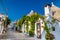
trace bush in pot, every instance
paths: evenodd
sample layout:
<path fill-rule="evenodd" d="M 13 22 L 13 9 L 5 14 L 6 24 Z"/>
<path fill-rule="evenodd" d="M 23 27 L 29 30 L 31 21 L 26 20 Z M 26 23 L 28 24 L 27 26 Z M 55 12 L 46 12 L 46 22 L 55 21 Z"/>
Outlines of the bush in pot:
<path fill-rule="evenodd" d="M 34 35 L 34 31 L 32 30 L 29 31 L 29 36 L 33 37 Z"/>
<path fill-rule="evenodd" d="M 18 31 L 21 33 L 22 33 L 22 30 Z"/>
<path fill-rule="evenodd" d="M 47 34 L 45 36 L 46 40 L 53 40 L 55 38 L 53 34 L 49 33 L 45 33 Z"/>

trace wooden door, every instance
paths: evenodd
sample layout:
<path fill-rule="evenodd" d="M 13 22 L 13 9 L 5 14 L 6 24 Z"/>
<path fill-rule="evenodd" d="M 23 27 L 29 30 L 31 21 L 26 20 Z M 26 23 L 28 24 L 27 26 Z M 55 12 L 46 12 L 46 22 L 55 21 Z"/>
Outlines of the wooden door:
<path fill-rule="evenodd" d="M 41 38 L 41 28 L 40 23 L 37 23 L 37 38 Z"/>

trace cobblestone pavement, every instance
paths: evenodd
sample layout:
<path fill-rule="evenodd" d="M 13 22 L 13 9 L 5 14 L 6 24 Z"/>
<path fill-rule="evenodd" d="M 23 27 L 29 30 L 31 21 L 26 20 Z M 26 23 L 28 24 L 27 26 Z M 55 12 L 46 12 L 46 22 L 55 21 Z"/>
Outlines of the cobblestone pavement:
<path fill-rule="evenodd" d="M 5 34 L 0 35 L 0 40 L 34 40 L 34 38 L 32 37 L 28 37 L 26 36 L 21 33 L 20 33 L 13 31 L 9 31 Z"/>

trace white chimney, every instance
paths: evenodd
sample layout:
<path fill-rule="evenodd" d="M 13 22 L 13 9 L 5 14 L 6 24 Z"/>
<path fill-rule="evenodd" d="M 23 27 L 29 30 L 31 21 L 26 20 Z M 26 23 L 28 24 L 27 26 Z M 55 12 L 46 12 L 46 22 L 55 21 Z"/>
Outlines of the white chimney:
<path fill-rule="evenodd" d="M 26 16 L 29 16 L 35 12 L 32 10 L 31 10 L 29 14 Z"/>
<path fill-rule="evenodd" d="M 52 6 L 54 6 L 53 2 L 52 1 Z"/>

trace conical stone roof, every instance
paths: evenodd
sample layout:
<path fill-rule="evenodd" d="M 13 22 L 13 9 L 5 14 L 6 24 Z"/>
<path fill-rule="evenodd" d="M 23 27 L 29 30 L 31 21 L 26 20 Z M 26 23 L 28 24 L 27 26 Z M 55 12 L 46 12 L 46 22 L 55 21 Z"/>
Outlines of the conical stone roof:
<path fill-rule="evenodd" d="M 54 5 L 51 7 L 51 11 L 52 10 L 54 14 L 53 17 L 58 20 L 60 21 L 60 8 Z"/>

